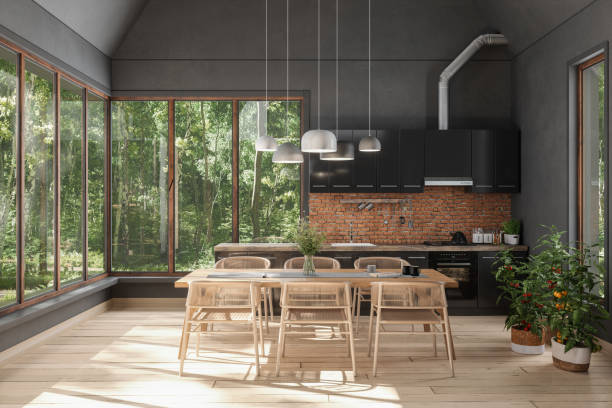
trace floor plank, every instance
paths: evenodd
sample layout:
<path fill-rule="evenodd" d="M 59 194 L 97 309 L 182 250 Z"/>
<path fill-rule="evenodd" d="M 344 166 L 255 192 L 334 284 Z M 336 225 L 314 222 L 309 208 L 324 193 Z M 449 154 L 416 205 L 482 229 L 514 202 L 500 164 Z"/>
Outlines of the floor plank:
<path fill-rule="evenodd" d="M 265 356 L 261 358 L 262 376 L 255 375 L 250 335 L 222 334 L 202 337 L 202 351 L 197 357 L 192 343 L 185 366 L 185 376 L 178 377 L 177 349 L 183 317 L 181 305 L 175 301 L 160 302 L 122 300 L 104 312 L 63 331 L 0 365 L 0 407 L 136 407 L 141 408 L 205 406 L 210 407 L 354 407 L 523 408 L 612 407 L 612 359 L 604 353 L 594 354 L 589 374 L 569 373 L 553 368 L 549 349 L 541 356 L 523 356 L 510 351 L 508 333 L 503 330 L 503 316 L 451 317 L 457 357 L 455 378 L 450 378 L 441 339 L 438 344 L 439 357 L 433 357 L 430 337 L 382 337 L 378 377 L 371 376 L 371 360 L 367 355 L 367 321 L 362 317 L 356 345 L 357 377 L 352 374 L 344 340 L 328 328 L 318 327 L 305 330 L 299 337 L 288 340 L 286 358 L 282 361 L 280 377 L 274 377 L 277 331 L 275 322 L 265 337 Z"/>

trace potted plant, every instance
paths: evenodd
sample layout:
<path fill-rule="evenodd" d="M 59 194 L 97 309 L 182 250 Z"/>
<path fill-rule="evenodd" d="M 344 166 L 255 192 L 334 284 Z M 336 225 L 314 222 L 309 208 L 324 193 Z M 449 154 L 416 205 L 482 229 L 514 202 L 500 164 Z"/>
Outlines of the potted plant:
<path fill-rule="evenodd" d="M 580 372 L 587 371 L 590 363 L 591 353 L 601 350 L 601 346 L 595 337 L 601 325 L 601 321 L 609 318 L 609 314 L 604 305 L 604 298 L 600 292 L 604 287 L 604 268 L 600 263 L 599 245 L 587 246 L 582 244 L 575 247 L 564 244 L 561 240 L 562 233 L 554 232 L 547 240 L 550 246 L 556 248 L 561 255 L 549 265 L 548 287 L 551 293 L 548 304 L 548 318 L 553 336 L 551 344 L 553 363 L 558 368 L 569 371 Z"/>
<path fill-rule="evenodd" d="M 544 303 L 548 294 L 542 290 L 542 281 L 536 270 L 532 269 L 529 263 L 517 263 L 509 249 L 499 254 L 498 267 L 494 272 L 501 293 L 498 299 L 498 304 L 504 299 L 508 304 L 509 312 L 505 322 L 505 328 L 511 330 L 511 347 L 514 352 L 525 354 L 542 354 L 545 350 L 544 339 L 544 333 L 546 325 L 546 319 Z"/>
<path fill-rule="evenodd" d="M 519 220 L 514 219 L 510 219 L 502 224 L 502 228 L 504 233 L 504 243 L 511 245 L 519 245 L 520 233 L 521 226 Z"/>
<path fill-rule="evenodd" d="M 294 233 L 292 238 L 297 245 L 298 249 L 304 256 L 303 273 L 306 275 L 315 275 L 315 269 L 313 260 L 313 256 L 318 253 L 322 244 L 325 240 L 325 235 L 317 230 L 315 227 L 310 224 L 308 220 L 302 220 Z"/>

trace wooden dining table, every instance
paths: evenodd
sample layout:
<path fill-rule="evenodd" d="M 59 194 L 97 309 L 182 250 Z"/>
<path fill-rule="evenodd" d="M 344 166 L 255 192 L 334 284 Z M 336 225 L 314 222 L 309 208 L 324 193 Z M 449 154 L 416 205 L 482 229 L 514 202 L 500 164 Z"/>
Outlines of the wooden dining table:
<path fill-rule="evenodd" d="M 318 282 L 347 282 L 354 288 L 367 288 L 374 282 L 439 282 L 444 284 L 445 288 L 459 288 L 458 281 L 445 275 L 434 269 L 421 269 L 418 277 L 402 275 L 400 269 L 377 269 L 375 274 L 369 274 L 366 269 L 318 269 L 315 275 L 304 275 L 301 269 L 225 269 L 206 268 L 196 270 L 175 281 L 175 288 L 188 288 L 191 281 L 211 280 L 246 281 L 257 282 L 261 287 L 280 288 L 283 282 L 305 282 L 309 281 Z M 451 334 L 451 355 L 456 359 L 453 340 Z M 430 325 L 424 325 L 424 331 L 431 331 Z"/>

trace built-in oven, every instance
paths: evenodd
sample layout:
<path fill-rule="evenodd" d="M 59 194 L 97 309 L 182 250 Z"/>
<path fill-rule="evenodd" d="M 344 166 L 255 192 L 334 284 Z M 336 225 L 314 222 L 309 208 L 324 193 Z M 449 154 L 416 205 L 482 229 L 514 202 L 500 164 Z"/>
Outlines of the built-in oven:
<path fill-rule="evenodd" d="M 451 252 L 431 252 L 429 259 L 430 267 L 449 277 L 455 279 L 459 284 L 459 288 L 447 288 L 446 293 L 449 306 L 458 307 L 477 307 L 477 277 L 476 264 L 474 259 L 473 252 L 467 251 L 453 251 Z"/>

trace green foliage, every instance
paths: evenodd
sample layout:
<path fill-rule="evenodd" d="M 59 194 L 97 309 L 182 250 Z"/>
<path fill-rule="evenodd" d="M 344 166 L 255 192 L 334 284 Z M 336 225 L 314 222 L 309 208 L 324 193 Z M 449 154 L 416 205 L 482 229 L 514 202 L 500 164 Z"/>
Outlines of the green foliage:
<path fill-rule="evenodd" d="M 305 255 L 314 255 L 319 252 L 321 246 L 325 240 L 325 235 L 319 231 L 306 220 L 302 220 L 299 224 L 295 231 L 291 235 L 292 240 L 296 243 L 300 252 Z"/>
<path fill-rule="evenodd" d="M 505 234 L 512 235 L 518 235 L 520 234 L 521 226 L 520 221 L 516 219 L 511 219 L 507 221 L 506 221 L 502 224 L 502 228 Z"/>
<path fill-rule="evenodd" d="M 543 290 L 541 281 L 536 272 L 529 263 L 517 263 L 510 249 L 499 253 L 498 266 L 494 273 L 499 284 L 498 288 L 502 291 L 497 303 L 504 299 L 509 302 L 509 313 L 504 325 L 508 329 L 513 327 L 519 330 L 529 331 L 542 337 L 542 331 L 545 326 L 546 318 L 544 305 L 548 297 L 548 293 Z"/>
<path fill-rule="evenodd" d="M 537 258 L 540 265 L 539 272 L 546 281 L 550 293 L 546 306 L 549 324 L 557 341 L 565 345 L 565 352 L 575 347 L 586 347 L 595 352 L 601 349 L 596 337 L 599 328 L 602 328 L 601 321 L 609 318 L 609 314 L 604 305 L 604 300 L 599 294 L 598 288 L 604 284 L 602 278 L 604 271 L 597 245 L 589 246 L 585 245 L 571 246 L 562 242 L 563 232 L 557 231 L 555 227 L 551 227 L 548 232 L 539 240 L 539 247 L 544 248 Z"/>

